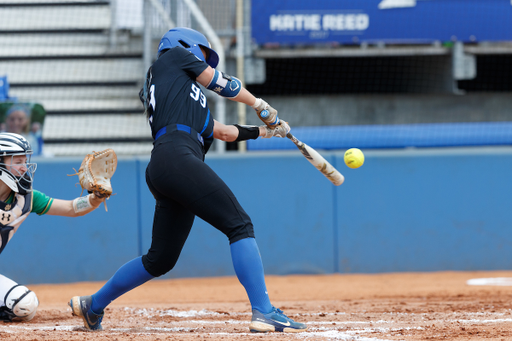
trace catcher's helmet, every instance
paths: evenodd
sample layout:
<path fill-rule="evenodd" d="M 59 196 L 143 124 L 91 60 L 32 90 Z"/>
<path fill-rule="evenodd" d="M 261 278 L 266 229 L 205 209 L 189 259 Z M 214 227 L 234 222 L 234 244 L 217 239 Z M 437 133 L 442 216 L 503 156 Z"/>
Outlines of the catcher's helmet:
<path fill-rule="evenodd" d="M 191 52 L 200 59 L 208 64 L 213 68 L 217 67 L 219 60 L 219 55 L 212 49 L 210 44 L 205 36 L 201 33 L 193 29 L 181 27 L 177 27 L 170 30 L 162 36 L 158 49 L 158 57 L 166 50 L 178 46 L 182 47 Z M 206 61 L 200 47 L 205 48 L 209 53 Z"/>
<path fill-rule="evenodd" d="M 29 142 L 22 135 L 11 133 L 0 133 L 0 155 L 1 159 L 0 164 L 0 180 L 2 181 L 15 192 L 22 194 L 32 191 L 32 185 L 34 173 L 37 167 L 36 163 L 30 163 L 30 159 L 33 152 Z M 26 167 L 26 171 L 19 170 L 19 167 L 10 167 L 13 163 L 13 157 L 18 155 L 23 155 L 27 157 L 26 164 L 22 164 Z M 10 162 L 6 163 L 9 157 L 11 157 Z"/>

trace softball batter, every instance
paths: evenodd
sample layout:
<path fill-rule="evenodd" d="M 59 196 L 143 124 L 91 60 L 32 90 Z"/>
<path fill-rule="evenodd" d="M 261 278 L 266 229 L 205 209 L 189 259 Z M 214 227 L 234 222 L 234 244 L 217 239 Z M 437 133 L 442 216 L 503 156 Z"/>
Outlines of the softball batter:
<path fill-rule="evenodd" d="M 32 189 L 33 176 L 36 169 L 36 163 L 30 163 L 30 158 L 33 151 L 28 141 L 21 135 L 10 133 L 0 133 L 0 253 L 4 250 L 9 241 L 22 223 L 28 216 L 32 212 L 42 215 L 46 214 L 73 217 L 84 215 L 96 209 L 104 199 L 100 198 L 94 194 L 72 200 L 65 200 L 53 199 L 38 191 Z M 0 321 L 30 321 L 35 315 L 39 302 L 35 293 L 24 286 L 0 274 Z"/>
<path fill-rule="evenodd" d="M 252 222 L 224 181 L 204 162 L 204 158 L 214 138 L 226 141 L 239 141 L 258 138 L 285 137 L 290 128 L 286 122 L 280 121 L 275 110 L 264 101 L 256 98 L 244 88 L 239 80 L 215 70 L 219 60 L 217 53 L 211 49 L 206 37 L 199 32 L 186 28 L 176 28 L 167 32 L 161 40 L 158 50 L 158 58 L 147 72 L 145 85 L 140 94 L 151 128 L 154 144 L 146 174 L 146 180 L 149 188 L 156 200 L 151 247 L 146 254 L 123 265 L 99 291 L 90 296 L 74 296 L 69 303 L 75 315 L 82 317 L 86 328 L 93 330 L 100 330 L 105 307 L 116 298 L 151 279 L 165 274 L 174 267 L 191 229 L 196 215 L 225 234 L 229 241 L 233 264 L 237 276 L 247 293 L 252 307 L 252 320 L 250 326 L 251 332 L 298 332 L 306 330 L 306 325 L 292 320 L 271 304 L 267 293 L 262 262 L 255 239 Z M 225 125 L 214 120 L 208 107 L 207 100 L 198 83 L 226 98 L 252 106 L 267 125 L 256 126 Z"/>

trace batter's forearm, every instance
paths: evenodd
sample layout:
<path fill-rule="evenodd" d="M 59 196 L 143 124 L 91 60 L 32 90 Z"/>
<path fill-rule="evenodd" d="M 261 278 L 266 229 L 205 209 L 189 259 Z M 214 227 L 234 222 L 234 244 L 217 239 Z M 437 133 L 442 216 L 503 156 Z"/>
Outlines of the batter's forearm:
<path fill-rule="evenodd" d="M 235 141 L 238 135 L 238 130 L 235 126 L 231 125 L 225 125 L 217 121 L 214 121 L 214 133 L 213 138 L 221 140 L 227 142 L 231 142 Z"/>
<path fill-rule="evenodd" d="M 242 126 L 237 124 L 233 125 L 225 125 L 215 120 L 214 121 L 214 138 L 224 141 L 228 142 L 241 141 L 251 139 L 256 139 L 259 137 L 266 136 L 267 132 L 265 126 Z"/>
<path fill-rule="evenodd" d="M 256 101 L 256 97 L 249 92 L 248 90 L 243 87 L 237 97 L 230 100 L 243 103 L 249 106 L 253 106 L 254 105 Z"/>

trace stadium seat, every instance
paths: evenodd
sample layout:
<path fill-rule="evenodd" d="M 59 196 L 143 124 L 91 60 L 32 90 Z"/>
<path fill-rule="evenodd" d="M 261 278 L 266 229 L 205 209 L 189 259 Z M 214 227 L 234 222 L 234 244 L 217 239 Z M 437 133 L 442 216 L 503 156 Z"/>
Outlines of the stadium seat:
<path fill-rule="evenodd" d="M 0 76 L 0 101 L 5 101 L 7 100 L 14 101 L 17 99 L 12 97 L 9 97 L 8 93 L 9 91 L 9 85 L 6 74 L 5 76 Z"/>
<path fill-rule="evenodd" d="M 3 76 L 1 77 L 0 78 L 0 101 L 5 101 L 8 97 L 8 92 L 9 86 L 7 82 L 7 76 Z"/>

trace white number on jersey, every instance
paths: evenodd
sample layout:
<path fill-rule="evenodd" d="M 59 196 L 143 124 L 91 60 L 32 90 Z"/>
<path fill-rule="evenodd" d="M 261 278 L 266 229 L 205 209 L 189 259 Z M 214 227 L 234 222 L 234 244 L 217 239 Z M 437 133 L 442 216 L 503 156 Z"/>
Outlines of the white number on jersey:
<path fill-rule="evenodd" d="M 156 108 L 156 100 L 154 95 L 155 85 L 151 85 L 150 90 L 150 105 L 152 106 L 153 110 L 154 112 Z"/>
<path fill-rule="evenodd" d="M 200 103 L 203 108 L 206 108 L 206 96 L 202 93 L 201 89 L 194 84 L 191 85 L 192 91 L 190 94 L 191 97 L 196 101 L 200 100 Z"/>

